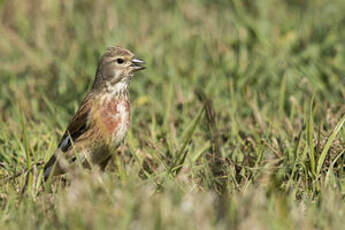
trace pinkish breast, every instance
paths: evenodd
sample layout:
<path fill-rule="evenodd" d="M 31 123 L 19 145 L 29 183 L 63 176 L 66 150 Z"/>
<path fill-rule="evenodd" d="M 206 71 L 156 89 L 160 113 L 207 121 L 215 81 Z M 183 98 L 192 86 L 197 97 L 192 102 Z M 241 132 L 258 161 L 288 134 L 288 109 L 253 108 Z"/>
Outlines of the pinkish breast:
<path fill-rule="evenodd" d="M 128 100 L 120 99 L 114 99 L 107 102 L 105 105 L 104 104 L 100 110 L 100 114 L 105 127 L 108 132 L 108 134 L 112 136 L 116 135 L 117 137 L 117 132 L 126 132 L 129 124 L 130 117 L 129 112 L 130 114 L 129 102 Z"/>

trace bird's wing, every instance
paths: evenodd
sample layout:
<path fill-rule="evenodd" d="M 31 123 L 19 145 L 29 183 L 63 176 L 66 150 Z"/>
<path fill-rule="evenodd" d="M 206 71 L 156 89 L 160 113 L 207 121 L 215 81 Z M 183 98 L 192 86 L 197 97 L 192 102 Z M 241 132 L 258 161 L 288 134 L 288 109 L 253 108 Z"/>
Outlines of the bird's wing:
<path fill-rule="evenodd" d="M 59 144 L 57 149 L 46 164 L 44 168 L 44 176 L 46 179 L 49 175 L 52 167 L 55 163 L 58 156 L 59 155 L 68 152 L 68 150 L 72 148 L 72 143 L 76 142 L 77 139 L 89 129 L 89 119 L 91 108 L 91 101 L 87 99 L 86 97 L 81 106 L 72 119 Z"/>
<path fill-rule="evenodd" d="M 90 107 L 88 102 L 87 104 L 83 104 L 78 111 L 74 116 L 71 121 L 60 142 L 58 146 L 62 151 L 63 152 L 65 152 L 70 149 L 71 145 L 71 140 L 73 142 L 86 131 L 89 127 L 88 122 L 89 124 L 88 119 L 90 112 Z"/>

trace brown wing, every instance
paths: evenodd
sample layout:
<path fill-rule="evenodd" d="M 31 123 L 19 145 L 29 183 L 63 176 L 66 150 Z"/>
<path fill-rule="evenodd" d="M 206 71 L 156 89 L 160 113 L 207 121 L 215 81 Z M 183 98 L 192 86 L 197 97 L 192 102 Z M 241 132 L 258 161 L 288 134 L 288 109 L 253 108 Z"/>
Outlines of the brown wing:
<path fill-rule="evenodd" d="M 88 129 L 88 118 L 90 110 L 90 103 L 87 103 L 82 105 L 78 111 L 74 116 L 63 136 L 57 148 L 61 148 L 62 152 L 65 152 L 70 149 L 71 145 L 71 140 L 74 141 Z"/>
<path fill-rule="evenodd" d="M 79 137 L 88 130 L 89 126 L 89 124 L 88 120 L 91 108 L 91 102 L 90 98 L 86 97 L 83 101 L 81 106 L 72 119 L 59 144 L 57 149 L 46 164 L 44 168 L 44 176 L 46 179 L 49 175 L 52 167 L 55 164 L 58 153 L 59 154 L 67 152 L 71 147 L 72 146 L 72 142 L 75 142 L 78 138 Z"/>

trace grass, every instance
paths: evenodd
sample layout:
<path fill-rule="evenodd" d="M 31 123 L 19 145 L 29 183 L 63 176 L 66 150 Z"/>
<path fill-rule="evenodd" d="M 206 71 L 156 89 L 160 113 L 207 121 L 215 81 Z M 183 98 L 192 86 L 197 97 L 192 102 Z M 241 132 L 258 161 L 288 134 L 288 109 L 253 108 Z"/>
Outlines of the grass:
<path fill-rule="evenodd" d="M 0 5 L 0 178 L 0 229 L 340 229 L 345 225 L 344 116 L 345 31 L 345 3 L 341 0 L 324 1 L 316 0 L 199 1 L 90 1 L 1 0 Z M 132 50 L 147 63 L 147 68 L 131 82 L 131 126 L 124 145 L 115 156 L 105 173 L 83 170 L 67 176 L 68 186 L 64 180 L 55 180 L 48 184 L 42 184 L 42 166 L 53 152 L 69 121 L 92 82 L 98 61 L 106 46 L 119 44 Z"/>

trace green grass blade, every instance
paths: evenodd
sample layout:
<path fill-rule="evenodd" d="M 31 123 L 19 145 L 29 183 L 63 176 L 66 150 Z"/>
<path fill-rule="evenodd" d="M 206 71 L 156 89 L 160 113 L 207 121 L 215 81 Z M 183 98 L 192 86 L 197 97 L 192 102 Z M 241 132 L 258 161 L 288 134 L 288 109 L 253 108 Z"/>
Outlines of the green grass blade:
<path fill-rule="evenodd" d="M 205 110 L 205 106 L 202 107 L 202 108 L 194 119 L 191 124 L 187 129 L 185 137 L 185 140 L 182 147 L 181 148 L 177 153 L 175 162 L 171 168 L 170 171 L 178 172 L 178 171 L 181 167 L 185 159 L 187 153 L 185 151 L 187 146 L 190 141 L 197 126 L 200 121 L 201 117 Z"/>
<path fill-rule="evenodd" d="M 344 153 L 345 151 L 342 151 L 342 152 L 338 154 L 338 156 L 334 159 L 329 168 L 326 175 L 325 180 L 325 185 L 328 185 L 329 183 L 331 174 L 333 174 L 334 164 L 335 166 L 335 164 Z"/>
<path fill-rule="evenodd" d="M 286 77 L 284 74 L 283 80 L 282 78 L 281 84 L 279 96 L 279 103 L 278 107 L 279 115 L 280 119 L 283 119 L 284 109 L 285 98 L 286 88 Z"/>
<path fill-rule="evenodd" d="M 335 128 L 329 137 L 323 149 L 319 159 L 318 161 L 317 170 L 317 175 L 319 175 L 321 171 L 322 167 L 322 166 L 327 155 L 329 148 L 330 150 L 331 145 L 335 139 L 337 135 L 343 126 L 345 121 L 345 114 L 342 119 L 338 122 Z"/>
<path fill-rule="evenodd" d="M 310 103 L 309 112 L 309 117 L 307 125 L 307 140 L 309 148 L 309 154 L 311 170 L 314 176 L 315 174 L 315 154 L 313 138 L 313 109 L 314 97 L 313 97 Z"/>

